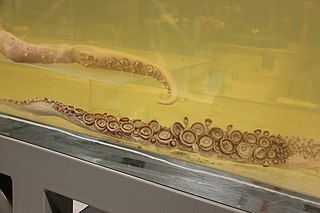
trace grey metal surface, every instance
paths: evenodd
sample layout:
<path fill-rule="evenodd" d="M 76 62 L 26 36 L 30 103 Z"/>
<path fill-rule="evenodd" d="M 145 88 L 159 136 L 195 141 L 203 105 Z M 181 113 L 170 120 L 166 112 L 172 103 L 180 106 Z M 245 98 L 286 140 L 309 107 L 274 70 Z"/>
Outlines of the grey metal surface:
<path fill-rule="evenodd" d="M 247 211 L 252 212 L 306 212 L 319 211 L 320 207 L 320 199 L 306 196 L 249 180 L 218 171 L 165 157 L 130 149 L 107 142 L 47 126 L 5 115 L 0 115 L 0 134 L 16 139 L 66 155 L 89 162 L 89 163 L 107 168 L 136 177 L 195 196 L 200 199 L 217 202 Z"/>
<path fill-rule="evenodd" d="M 69 208 L 58 208 L 52 209 L 52 206 L 45 191 L 50 191 L 67 198 L 78 200 L 92 206 L 107 212 L 118 213 L 138 212 L 141 213 L 164 213 L 162 212 L 175 213 L 179 212 L 188 213 L 192 213 L 196 212 L 203 213 L 219 212 L 224 213 L 241 213 L 242 211 L 205 199 L 176 190 L 119 172 L 62 154 L 14 139 L 0 135 L 0 171 L 13 177 L 13 213 L 71 213 Z"/>

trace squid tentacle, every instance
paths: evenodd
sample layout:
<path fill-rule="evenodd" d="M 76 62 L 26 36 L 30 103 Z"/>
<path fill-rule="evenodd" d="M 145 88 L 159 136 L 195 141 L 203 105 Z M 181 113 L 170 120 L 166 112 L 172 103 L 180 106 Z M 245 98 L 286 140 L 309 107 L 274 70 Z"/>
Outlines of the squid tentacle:
<path fill-rule="evenodd" d="M 189 152 L 195 152 L 207 156 L 217 156 L 226 159 L 238 162 L 267 166 L 272 165 L 283 164 L 293 155 L 315 160 L 320 158 L 320 144 L 316 143 L 311 140 L 304 144 L 297 138 L 270 134 L 269 131 L 262 131 L 258 129 L 252 132 L 236 130 L 231 124 L 225 129 L 218 127 L 209 127 L 212 123 L 212 119 L 207 119 L 203 122 L 196 122 L 190 125 L 188 118 L 185 117 L 183 123 L 175 122 L 169 127 L 161 125 L 158 121 L 154 120 L 147 122 L 136 119 L 131 119 L 127 117 L 119 117 L 104 113 L 92 113 L 73 106 L 69 106 L 57 101 L 44 98 L 42 99 L 34 99 L 21 101 L 4 99 L 0 99 L 0 103 L 36 114 L 36 115 L 57 116 L 84 128 L 116 138 L 120 138 L 152 145 L 163 148 L 172 149 L 177 149 Z"/>
<path fill-rule="evenodd" d="M 61 63 L 77 63 L 88 68 L 97 68 L 109 70 L 128 72 L 148 76 L 160 82 L 168 92 L 168 97 L 157 102 L 161 104 L 170 105 L 176 101 L 178 95 L 176 83 L 171 73 L 167 70 L 152 62 L 140 57 L 122 52 L 109 49 L 105 49 L 87 45 L 54 44 L 34 44 L 28 43 L 18 38 L 12 34 L 0 28 L 0 52 L 9 59 L 18 63 L 40 63 L 44 64 Z"/>

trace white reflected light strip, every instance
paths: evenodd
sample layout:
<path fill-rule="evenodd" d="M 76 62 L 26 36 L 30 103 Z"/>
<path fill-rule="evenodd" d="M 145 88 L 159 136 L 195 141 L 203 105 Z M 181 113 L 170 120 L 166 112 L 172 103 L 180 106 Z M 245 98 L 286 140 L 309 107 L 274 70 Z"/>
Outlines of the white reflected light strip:
<path fill-rule="evenodd" d="M 166 160 L 155 157 L 148 154 L 144 153 L 131 149 L 108 143 L 88 138 L 75 134 L 69 132 L 55 127 L 49 126 L 31 121 L 30 121 L 15 117 L 12 117 L 8 115 L 4 115 L 0 114 L 0 117 L 29 124 L 43 128 L 52 130 L 71 136 L 79 139 L 88 141 L 110 147 L 115 148 L 129 152 L 146 157 L 147 157 L 153 160 L 159 161 L 168 165 L 182 169 L 197 173 L 201 173 L 207 175 L 231 181 L 248 186 L 256 188 L 281 195 L 287 197 L 303 201 L 304 202 L 319 205 L 319 203 L 314 201 L 312 201 L 299 197 L 292 195 L 290 195 L 284 192 L 274 190 L 274 189 L 267 188 L 243 181 L 228 177 L 223 176 L 205 171 L 194 169 L 193 169 L 172 163 Z"/>

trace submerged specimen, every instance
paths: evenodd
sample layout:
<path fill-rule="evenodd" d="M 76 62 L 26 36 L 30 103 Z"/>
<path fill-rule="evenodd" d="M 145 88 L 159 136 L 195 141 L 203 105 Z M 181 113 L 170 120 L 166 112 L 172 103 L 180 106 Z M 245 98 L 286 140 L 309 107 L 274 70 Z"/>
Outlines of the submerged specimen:
<path fill-rule="evenodd" d="M 177 87 L 173 77 L 169 71 L 143 58 L 133 55 L 109 49 L 105 49 L 87 45 L 54 44 L 32 44 L 21 40 L 10 33 L 4 30 L 0 27 L 0 52 L 12 61 L 20 63 L 41 63 L 45 64 L 60 63 L 77 63 L 88 68 L 97 68 L 109 70 L 120 71 L 149 76 L 160 82 L 168 93 L 168 98 L 159 101 L 159 103 L 168 105 L 169 104 L 173 104 L 177 98 Z"/>
<path fill-rule="evenodd" d="M 175 122 L 169 127 L 161 125 L 158 121 L 154 120 L 147 122 L 137 119 L 131 119 L 127 117 L 119 117 L 109 114 L 95 113 L 91 113 L 79 108 L 73 106 L 69 106 L 59 102 L 44 98 L 21 101 L 4 99 L 0 99 L 0 103 L 37 114 L 51 116 L 58 116 L 79 126 L 113 137 L 138 142 L 147 145 L 156 145 L 154 146 L 170 149 L 178 149 L 190 152 L 195 152 L 209 157 L 214 156 L 220 157 L 234 161 L 261 165 L 266 166 L 285 163 L 289 157 L 294 155 L 307 156 L 318 160 L 320 156 L 320 144 L 314 144 L 312 140 L 302 143 L 299 138 L 291 137 L 286 137 L 271 134 L 267 131 L 262 131 L 258 129 L 252 132 L 245 132 L 233 129 L 231 124 L 224 130 L 219 127 L 212 126 L 212 119 L 207 119 L 203 122 L 196 122 L 190 125 L 187 117 L 185 117 L 183 123 Z"/>

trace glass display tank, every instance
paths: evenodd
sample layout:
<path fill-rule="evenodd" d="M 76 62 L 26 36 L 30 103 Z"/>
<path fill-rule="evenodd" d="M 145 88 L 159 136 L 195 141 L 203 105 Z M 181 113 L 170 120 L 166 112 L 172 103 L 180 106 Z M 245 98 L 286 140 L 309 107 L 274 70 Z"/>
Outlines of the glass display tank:
<path fill-rule="evenodd" d="M 167 0 L 129 0 L 125 1 L 101 0 L 43 0 L 0 0 L 0 103 L 0 111 L 2 115 L 15 117 L 83 135 L 146 153 L 152 153 L 239 176 L 320 199 L 320 68 L 319 59 L 320 53 L 319 0 L 244 0 L 240 1 L 226 0 L 171 1 Z"/>

